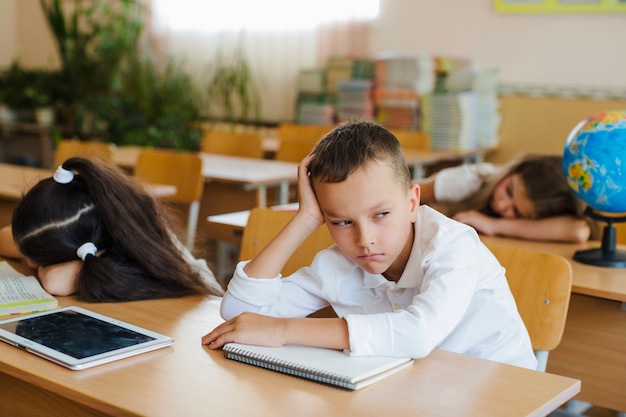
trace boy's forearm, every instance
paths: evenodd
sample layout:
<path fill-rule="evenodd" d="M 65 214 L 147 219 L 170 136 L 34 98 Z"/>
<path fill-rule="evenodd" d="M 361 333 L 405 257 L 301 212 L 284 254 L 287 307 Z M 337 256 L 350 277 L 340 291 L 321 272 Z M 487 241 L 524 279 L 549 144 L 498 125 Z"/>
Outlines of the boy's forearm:
<path fill-rule="evenodd" d="M 346 321 L 342 318 L 293 318 L 291 319 L 286 319 L 284 331 L 286 344 L 296 344 L 342 350 L 349 348 L 349 340 L 348 327 Z"/>
<path fill-rule="evenodd" d="M 313 221 L 304 216 L 295 215 L 289 222 L 245 267 L 245 272 L 249 277 L 272 278 L 278 275 L 287 261 L 304 240 L 320 226 Z"/>

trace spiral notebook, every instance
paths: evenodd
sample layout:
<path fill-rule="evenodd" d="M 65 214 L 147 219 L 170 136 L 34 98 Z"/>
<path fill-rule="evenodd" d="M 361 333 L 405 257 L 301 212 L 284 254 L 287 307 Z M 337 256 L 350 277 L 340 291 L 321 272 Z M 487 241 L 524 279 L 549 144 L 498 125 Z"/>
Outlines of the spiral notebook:
<path fill-rule="evenodd" d="M 378 356 L 354 357 L 337 350 L 296 345 L 286 345 L 279 347 L 267 347 L 230 343 L 223 346 L 224 354 L 226 358 L 275 371 L 350 390 L 357 390 L 365 387 L 411 365 L 413 360 L 407 357 L 386 357 Z"/>

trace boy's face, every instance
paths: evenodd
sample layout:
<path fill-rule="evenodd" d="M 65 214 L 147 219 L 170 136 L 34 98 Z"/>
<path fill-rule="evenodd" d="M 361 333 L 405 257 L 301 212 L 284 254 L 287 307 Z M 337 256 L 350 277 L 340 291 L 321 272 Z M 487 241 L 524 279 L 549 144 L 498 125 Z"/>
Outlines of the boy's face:
<path fill-rule="evenodd" d="M 324 215 L 327 226 L 337 246 L 343 254 L 352 260 L 365 270 L 374 274 L 383 274 L 388 280 L 397 281 L 404 270 L 411 251 L 413 240 L 413 224 L 416 220 L 419 203 L 419 187 L 413 184 L 409 190 L 400 185 L 390 166 L 381 161 L 373 161 L 349 175 L 345 181 L 337 183 L 328 183 L 316 182 L 315 187 L 318 203 Z"/>

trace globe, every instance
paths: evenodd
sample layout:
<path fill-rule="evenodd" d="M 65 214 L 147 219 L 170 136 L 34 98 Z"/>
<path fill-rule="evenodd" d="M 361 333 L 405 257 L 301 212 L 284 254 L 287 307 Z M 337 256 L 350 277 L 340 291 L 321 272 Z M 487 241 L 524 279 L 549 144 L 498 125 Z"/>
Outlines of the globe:
<path fill-rule="evenodd" d="M 611 213 L 621 213 L 626 212 L 626 111 L 607 111 L 590 117 L 578 124 L 571 132 L 566 141 L 563 156 L 563 167 L 565 176 L 572 191 L 581 199 L 595 209 Z"/>
<path fill-rule="evenodd" d="M 607 222 L 608 225 L 604 228 L 601 248 L 575 252 L 574 259 L 586 263 L 603 266 L 626 267 L 626 252 L 616 250 L 614 222 L 626 221 L 626 216 L 617 217 L 614 213 L 626 213 L 626 111 L 614 110 L 596 114 L 582 121 L 572 129 L 566 140 L 562 160 L 564 174 L 570 188 L 588 207 L 585 214 L 593 219 Z"/>

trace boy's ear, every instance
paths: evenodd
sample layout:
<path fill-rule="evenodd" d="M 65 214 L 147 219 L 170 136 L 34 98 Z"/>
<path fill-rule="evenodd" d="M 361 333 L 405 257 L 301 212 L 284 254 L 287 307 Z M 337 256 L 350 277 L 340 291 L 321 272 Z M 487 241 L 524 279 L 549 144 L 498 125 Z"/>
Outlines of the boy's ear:
<path fill-rule="evenodd" d="M 421 190 L 419 185 L 415 183 L 410 185 L 408 198 L 409 197 L 410 202 L 411 206 L 412 221 L 415 222 L 417 218 L 417 212 L 419 208 L 420 202 L 420 194 Z"/>

